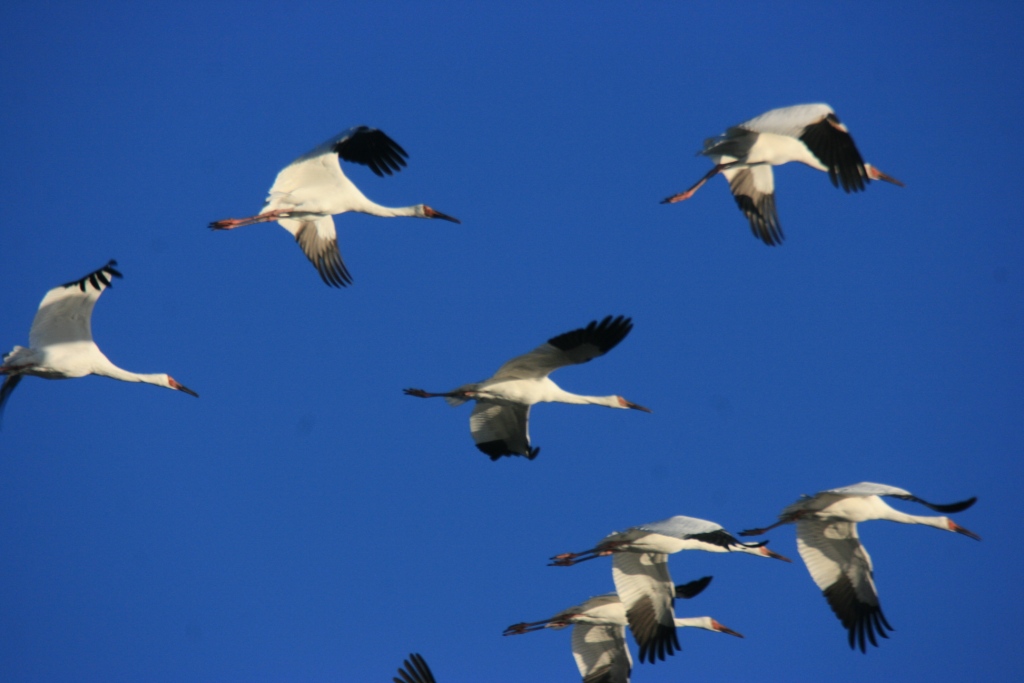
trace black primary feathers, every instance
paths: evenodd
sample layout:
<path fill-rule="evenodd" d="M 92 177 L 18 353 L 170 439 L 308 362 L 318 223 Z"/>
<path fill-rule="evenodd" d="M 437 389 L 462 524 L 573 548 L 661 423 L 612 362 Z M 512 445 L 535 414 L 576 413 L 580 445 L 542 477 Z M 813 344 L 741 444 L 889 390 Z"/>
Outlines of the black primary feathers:
<path fill-rule="evenodd" d="M 98 291 L 102 291 L 112 283 L 111 277 L 123 278 L 122 274 L 113 267 L 117 265 L 116 260 L 111 259 L 105 266 L 89 274 L 78 280 L 61 285 L 66 288 L 75 286 L 79 287 L 82 292 L 85 292 L 87 283 Z"/>
<path fill-rule="evenodd" d="M 586 362 L 609 351 L 622 341 L 629 333 L 633 327 L 631 319 L 623 316 L 613 317 L 608 315 L 600 323 L 593 321 L 585 327 L 562 334 L 548 340 L 548 343 L 565 352 L 572 357 L 576 363 Z M 588 347 L 596 349 L 596 353 L 588 352 Z M 579 360 L 575 360 L 578 355 Z"/>
<path fill-rule="evenodd" d="M 360 125 L 353 133 L 335 144 L 333 150 L 344 160 L 368 166 L 377 176 L 391 175 L 407 165 L 404 159 L 409 157 L 404 149 L 380 130 Z"/>
<path fill-rule="evenodd" d="M 799 138 L 827 169 L 830 180 L 837 187 L 841 186 L 847 192 L 864 190 L 868 175 L 861 156 L 848 132 L 839 128 L 840 122 L 834 114 L 830 114 L 818 123 L 807 126 Z"/>
<path fill-rule="evenodd" d="M 434 676 L 422 656 L 417 653 L 412 653 L 409 658 L 403 661 L 403 666 L 398 671 L 399 676 L 393 678 L 393 683 L 436 683 Z"/>

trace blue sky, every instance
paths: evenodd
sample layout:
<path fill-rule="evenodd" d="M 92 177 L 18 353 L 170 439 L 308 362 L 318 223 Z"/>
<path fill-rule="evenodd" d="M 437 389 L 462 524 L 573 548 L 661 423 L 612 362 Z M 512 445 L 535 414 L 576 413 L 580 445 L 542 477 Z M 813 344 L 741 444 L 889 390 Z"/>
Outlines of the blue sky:
<path fill-rule="evenodd" d="M 1023 10 L 1017 4 L 823 5 L 540 3 L 103 3 L 18 3 L 6 6 L 0 54 L 0 176 L 6 191 L 0 344 L 23 344 L 44 292 L 117 258 L 125 278 L 103 297 L 92 320 L 96 340 L 113 362 L 137 372 L 168 372 L 202 398 L 94 377 L 65 383 L 28 378 L 11 397 L 0 436 L 0 679 L 15 681 L 388 681 L 408 652 L 422 652 L 440 681 L 578 680 L 565 632 L 503 638 L 501 631 L 613 589 L 608 561 L 548 568 L 550 554 L 587 548 L 610 531 L 681 514 L 714 520 L 732 531 L 766 524 L 798 495 L 867 480 L 900 486 L 937 503 L 979 496 L 977 506 L 956 518 L 985 541 L 883 522 L 862 525 L 892 637 L 866 655 L 855 652 L 802 565 L 687 552 L 669 561 L 677 582 L 714 575 L 706 593 L 680 606 L 680 616 L 711 615 L 747 638 L 683 631 L 683 651 L 667 662 L 635 667 L 633 680 L 809 680 L 827 669 L 831 681 L 999 679 L 1021 666 L 1020 488 L 1024 450 L 1024 238 L 1019 210 Z M 756 241 L 719 178 L 682 205 L 659 205 L 706 173 L 708 161 L 694 156 L 703 139 L 774 107 L 821 100 L 835 107 L 866 159 L 906 183 L 847 196 L 808 167 L 776 169 L 777 203 L 786 243 L 772 249 Z M 285 230 L 271 224 L 212 234 L 211 220 L 256 213 L 278 169 L 330 135 L 358 123 L 381 128 L 409 152 L 408 168 L 382 180 L 363 167 L 345 170 L 370 198 L 391 206 L 426 203 L 463 223 L 348 215 L 337 218 L 341 249 L 356 283 L 343 291 L 325 287 Z M 633 316 L 635 331 L 605 358 L 554 375 L 563 388 L 585 394 L 623 394 L 654 414 L 549 404 L 534 409 L 531 432 L 540 457 L 491 462 L 472 446 L 467 409 L 402 396 L 404 386 L 440 391 L 489 376 L 504 360 L 609 313 Z M 792 527 L 770 534 L 775 551 L 797 558 Z"/>

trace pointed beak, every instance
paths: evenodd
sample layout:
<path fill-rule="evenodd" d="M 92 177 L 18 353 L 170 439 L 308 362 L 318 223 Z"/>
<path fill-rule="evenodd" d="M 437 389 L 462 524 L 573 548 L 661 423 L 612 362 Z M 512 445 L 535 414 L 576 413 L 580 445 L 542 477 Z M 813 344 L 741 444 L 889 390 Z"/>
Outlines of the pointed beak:
<path fill-rule="evenodd" d="M 741 638 L 745 638 L 743 635 L 723 625 L 715 620 L 712 620 L 712 624 L 715 630 L 718 632 L 724 633 Z"/>
<path fill-rule="evenodd" d="M 629 409 L 633 409 L 648 413 L 654 412 L 650 409 L 641 405 L 624 400 L 624 406 Z"/>
<path fill-rule="evenodd" d="M 949 524 L 950 530 L 972 538 L 972 539 L 980 541 L 981 537 L 978 535 L 961 526 L 958 525 L 951 520 L 950 519 Z"/>
<path fill-rule="evenodd" d="M 788 563 L 792 563 L 792 560 L 786 557 L 771 550 L 766 546 L 761 546 L 761 552 L 764 556 L 784 561 Z"/>
<path fill-rule="evenodd" d="M 882 180 L 901 187 L 905 187 L 904 183 L 884 173 L 875 167 L 873 166 L 869 166 L 868 171 L 869 177 L 873 180 Z"/>
<path fill-rule="evenodd" d="M 462 222 L 456 218 L 450 216 L 435 210 L 428 206 L 424 206 L 424 214 L 430 218 L 436 218 L 445 220 L 459 224 Z"/>
<path fill-rule="evenodd" d="M 168 381 L 171 387 L 174 389 L 181 391 L 194 397 L 200 397 L 197 393 L 174 380 L 173 378 L 168 377 Z"/>

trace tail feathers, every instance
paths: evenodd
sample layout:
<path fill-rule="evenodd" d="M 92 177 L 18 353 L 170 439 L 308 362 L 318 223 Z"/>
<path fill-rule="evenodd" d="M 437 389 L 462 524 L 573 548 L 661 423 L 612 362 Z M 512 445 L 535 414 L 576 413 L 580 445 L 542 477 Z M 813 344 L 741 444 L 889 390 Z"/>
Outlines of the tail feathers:
<path fill-rule="evenodd" d="M 5 365 L 9 363 L 13 364 L 26 357 L 32 353 L 31 349 L 21 346 L 15 345 L 11 351 L 3 356 L 3 361 Z"/>

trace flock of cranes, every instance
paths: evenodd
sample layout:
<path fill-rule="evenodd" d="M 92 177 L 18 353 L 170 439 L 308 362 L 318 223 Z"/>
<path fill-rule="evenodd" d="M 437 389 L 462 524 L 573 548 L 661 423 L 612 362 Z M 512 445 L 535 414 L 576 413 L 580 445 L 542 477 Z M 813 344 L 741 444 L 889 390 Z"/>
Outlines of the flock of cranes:
<path fill-rule="evenodd" d="M 572 650 L 585 683 L 626 683 L 633 667 L 624 635 L 627 627 L 638 644 L 640 662 L 662 661 L 680 649 L 676 628 L 694 627 L 743 637 L 709 617 L 678 619 L 673 609 L 676 598 L 691 598 L 706 587 L 711 577 L 675 587 L 668 570 L 668 556 L 683 550 L 747 554 L 789 561 L 760 542 L 743 542 L 716 523 L 681 515 L 610 534 L 589 550 L 552 556 L 552 566 L 566 566 L 611 555 L 615 592 L 595 597 L 545 620 L 509 626 L 505 636 L 573 625 Z M 968 509 L 976 498 L 945 505 L 931 504 L 900 488 L 865 482 L 804 497 L 784 509 L 774 525 L 742 532 L 740 536 L 758 535 L 783 524 L 796 523 L 798 549 L 811 576 L 848 633 L 849 645 L 862 651 L 891 629 L 880 607 L 870 557 L 858 538 L 857 523 L 877 519 L 930 526 L 981 539 L 946 516 L 932 517 L 904 514 L 884 503 L 882 496 L 916 502 L 948 515 Z M 825 103 L 774 109 L 706 141 L 702 152 L 715 166 L 688 190 L 663 200 L 668 204 L 688 199 L 713 176 L 723 174 L 754 235 L 770 246 L 784 239 L 775 208 L 773 166 L 795 161 L 828 173 L 832 183 L 848 192 L 863 190 L 871 179 L 903 185 L 863 160 L 846 128 Z M 379 176 L 390 175 L 405 166 L 406 151 L 380 130 L 360 125 L 328 140 L 280 170 L 259 215 L 213 222 L 209 227 L 221 231 L 274 220 L 291 234 L 326 284 L 340 288 L 353 282 L 339 251 L 333 215 L 354 211 L 384 217 L 402 216 L 460 221 L 422 204 L 391 209 L 372 202 L 344 175 L 339 160 L 365 165 Z M 556 402 L 652 412 L 618 395 L 582 396 L 563 390 L 548 377 L 558 368 L 589 362 L 616 347 L 632 330 L 631 318 L 610 316 L 552 338 L 534 350 L 505 362 L 491 378 L 441 393 L 405 388 L 406 395 L 424 398 L 442 397 L 453 407 L 474 400 L 469 427 L 477 448 L 495 461 L 506 455 L 534 459 L 541 449 L 531 444 L 528 427 L 530 407 L 539 402 Z M 167 374 L 141 374 L 123 370 L 106 358 L 92 338 L 91 315 L 98 298 L 121 274 L 112 260 L 97 271 L 46 292 L 31 326 L 28 347 L 15 346 L 0 366 L 0 415 L 17 384 L 27 375 L 62 380 L 94 374 L 124 381 L 152 384 L 199 396 Z M 431 683 L 435 678 L 423 658 L 414 653 L 393 680 L 408 683 Z"/>

